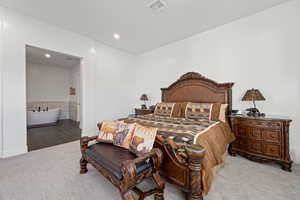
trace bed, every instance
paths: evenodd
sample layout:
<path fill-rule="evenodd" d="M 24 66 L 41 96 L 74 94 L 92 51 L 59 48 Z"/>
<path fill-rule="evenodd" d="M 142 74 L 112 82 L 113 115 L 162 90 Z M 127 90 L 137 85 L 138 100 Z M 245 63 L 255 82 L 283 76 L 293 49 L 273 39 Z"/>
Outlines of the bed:
<path fill-rule="evenodd" d="M 159 131 L 156 139 L 155 146 L 161 149 L 164 155 L 164 160 L 161 169 L 161 174 L 170 182 L 186 193 L 186 199 L 191 200 L 198 200 L 203 199 L 203 195 L 207 194 L 211 186 L 214 177 L 218 169 L 224 165 L 224 156 L 227 151 L 227 146 L 234 141 L 235 138 L 225 118 L 225 122 L 206 120 L 190 120 L 183 117 L 172 117 L 156 116 L 154 113 L 149 115 L 139 116 L 132 118 L 121 119 L 126 122 L 131 123 L 138 123 L 147 126 L 157 127 Z M 233 83 L 218 83 L 203 76 L 198 73 L 190 72 L 185 74 L 167 88 L 162 88 L 162 102 L 171 103 L 175 103 L 185 105 L 186 102 L 224 104 L 228 105 L 227 111 L 232 109 L 232 89 Z M 182 114 L 182 106 L 179 109 Z"/>

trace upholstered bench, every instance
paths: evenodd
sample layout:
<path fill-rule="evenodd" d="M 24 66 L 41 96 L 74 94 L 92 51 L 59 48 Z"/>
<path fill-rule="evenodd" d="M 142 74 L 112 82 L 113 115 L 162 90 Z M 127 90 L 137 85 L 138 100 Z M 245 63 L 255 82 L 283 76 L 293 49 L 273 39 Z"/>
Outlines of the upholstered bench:
<path fill-rule="evenodd" d="M 158 172 L 160 166 L 162 162 L 163 156 L 162 152 L 159 149 L 155 148 L 150 152 L 142 156 L 138 157 L 133 154 L 128 150 L 106 143 L 96 143 L 89 145 L 89 141 L 96 141 L 97 136 L 93 137 L 82 137 L 80 141 L 81 147 L 82 157 L 80 160 L 80 173 L 83 174 L 87 172 L 87 163 L 89 163 L 93 166 L 114 185 L 119 189 L 123 200 L 135 200 L 132 192 L 136 192 L 139 196 L 139 200 L 143 200 L 147 196 L 154 194 L 156 200 L 163 200 L 164 183 L 161 178 Z M 136 187 L 138 184 L 150 176 L 155 184 L 155 188 L 145 192 Z"/>

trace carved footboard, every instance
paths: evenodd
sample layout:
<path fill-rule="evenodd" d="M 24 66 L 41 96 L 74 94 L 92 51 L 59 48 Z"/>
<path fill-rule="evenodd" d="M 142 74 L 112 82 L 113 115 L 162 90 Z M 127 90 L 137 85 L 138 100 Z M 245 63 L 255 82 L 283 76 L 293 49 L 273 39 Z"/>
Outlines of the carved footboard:
<path fill-rule="evenodd" d="M 161 149 L 164 155 L 164 159 L 161 168 L 161 175 L 165 177 L 167 180 L 175 185 L 184 192 L 186 193 L 186 200 L 202 200 L 202 173 L 201 175 L 202 164 L 201 164 L 205 154 L 205 149 L 198 145 L 188 145 L 183 148 L 179 148 L 172 140 L 165 140 L 159 137 L 158 136 L 155 143 L 155 147 Z"/>

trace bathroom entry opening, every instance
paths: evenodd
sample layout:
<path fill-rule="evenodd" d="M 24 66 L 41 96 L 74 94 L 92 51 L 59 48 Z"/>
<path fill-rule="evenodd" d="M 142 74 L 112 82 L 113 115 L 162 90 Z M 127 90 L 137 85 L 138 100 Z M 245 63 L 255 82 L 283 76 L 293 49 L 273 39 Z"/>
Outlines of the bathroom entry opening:
<path fill-rule="evenodd" d="M 26 113 L 27 135 L 27 143 L 28 151 L 31 151 L 56 145 L 71 142 L 80 139 L 81 133 L 80 127 L 82 106 L 81 101 L 81 62 L 81 58 L 74 56 L 42 48 L 26 45 Z"/>

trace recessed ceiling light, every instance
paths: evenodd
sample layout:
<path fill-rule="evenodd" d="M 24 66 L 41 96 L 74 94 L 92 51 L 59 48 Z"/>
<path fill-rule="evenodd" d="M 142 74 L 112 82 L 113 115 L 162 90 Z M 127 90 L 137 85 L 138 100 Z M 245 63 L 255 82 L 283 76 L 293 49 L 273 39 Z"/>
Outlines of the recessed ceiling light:
<path fill-rule="evenodd" d="M 120 38 L 120 35 L 116 33 L 112 36 L 117 40 L 121 39 Z"/>
<path fill-rule="evenodd" d="M 51 55 L 49 54 L 45 54 L 46 59 L 47 58 L 51 58 Z"/>

